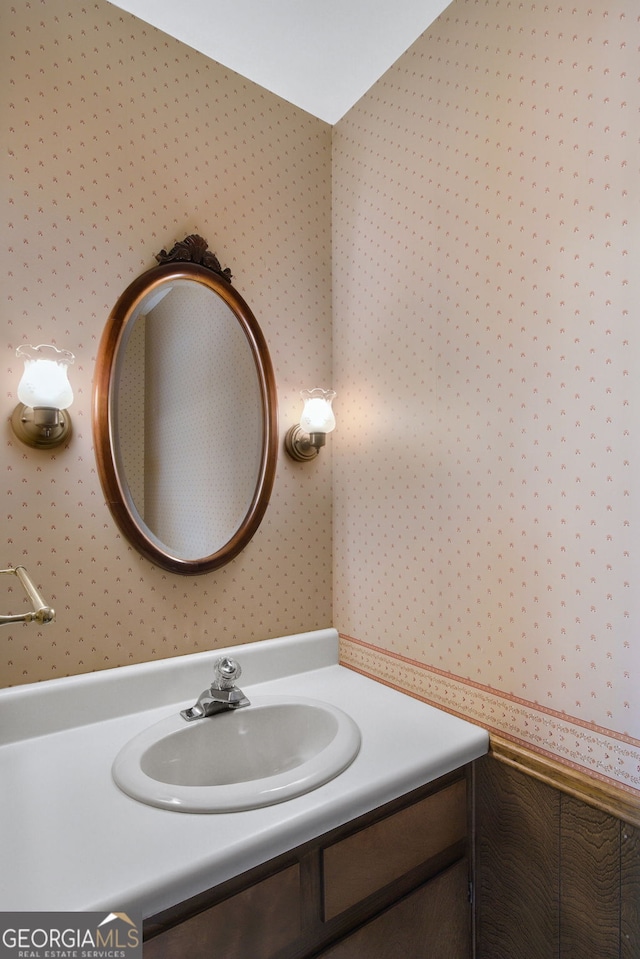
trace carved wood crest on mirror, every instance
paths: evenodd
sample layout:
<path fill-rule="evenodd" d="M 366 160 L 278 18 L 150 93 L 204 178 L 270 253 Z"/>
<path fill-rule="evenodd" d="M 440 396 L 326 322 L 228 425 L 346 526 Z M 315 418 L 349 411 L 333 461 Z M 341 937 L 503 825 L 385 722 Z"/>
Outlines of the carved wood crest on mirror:
<path fill-rule="evenodd" d="M 230 269 L 223 269 L 203 238 L 194 235 L 155 256 L 159 265 L 140 275 L 120 296 L 107 321 L 98 351 L 93 398 L 93 429 L 97 466 L 106 501 L 119 528 L 135 548 L 159 566 L 176 573 L 195 574 L 213 570 L 230 561 L 249 543 L 264 515 L 274 483 L 277 455 L 277 405 L 275 380 L 266 340 L 250 308 L 232 285 Z"/>

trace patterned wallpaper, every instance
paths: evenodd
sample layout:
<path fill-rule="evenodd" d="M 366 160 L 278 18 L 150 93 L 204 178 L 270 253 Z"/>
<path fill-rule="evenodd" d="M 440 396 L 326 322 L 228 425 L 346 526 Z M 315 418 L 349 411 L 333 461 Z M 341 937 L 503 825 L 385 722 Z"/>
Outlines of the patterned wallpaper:
<path fill-rule="evenodd" d="M 267 516 L 248 548 L 228 566 L 202 577 L 186 578 L 157 569 L 124 542 L 107 511 L 96 472 L 91 436 L 91 388 L 97 346 L 110 309 L 134 277 L 155 264 L 154 254 L 192 233 L 200 233 L 234 275 L 234 284 L 256 315 L 270 346 L 279 391 L 281 434 L 300 414 L 299 389 L 331 380 L 330 193 L 331 127 L 103 1 L 39 0 L 4 5 L 2 13 L 3 81 L 1 141 L 7 146 L 2 198 L 2 283 L 4 310 L 0 324 L 0 372 L 5 407 L 0 442 L 0 494 L 5 505 L 0 526 L 1 567 L 23 563 L 57 612 L 57 622 L 41 629 L 34 626 L 3 627 L 0 636 L 0 685 L 28 682 L 321 627 L 331 624 L 331 450 L 309 469 L 282 456 Z M 73 435 L 68 448 L 49 453 L 28 449 L 13 437 L 9 423 L 22 366 L 14 356 L 18 344 L 52 342 L 75 353 Z M 16 609 L 22 602 L 19 587 L 8 598 Z"/>
<path fill-rule="evenodd" d="M 637 538 L 639 389 L 637 380 L 640 223 L 640 18 L 635 0 L 591 5 L 456 1 L 334 129 L 334 386 L 341 398 L 341 428 L 334 441 L 335 623 L 343 635 L 343 656 L 352 665 L 630 789 L 640 788 L 640 663 Z"/>
<path fill-rule="evenodd" d="M 3 565 L 25 563 L 59 615 L 52 626 L 5 628 L 0 636 L 0 683 L 18 683 L 309 629 L 331 623 L 333 496 L 335 625 L 341 630 L 345 663 L 633 791 L 640 786 L 638 563 L 634 540 L 638 393 L 631 361 L 637 356 L 638 250 L 640 238 L 638 143 L 640 21 L 633 0 L 593 6 L 457 0 L 336 127 L 331 128 L 104 2 L 45 1 L 7 6 L 3 21 L 7 68 L 1 127 L 9 149 L 3 197 L 5 310 L 0 355 L 7 421 L 2 435 Z M 282 457 L 267 518 L 247 550 L 225 569 L 193 579 L 169 575 L 135 554 L 113 526 L 95 472 L 90 425 L 91 378 L 101 329 L 118 295 L 160 249 L 194 231 L 206 237 L 264 327 L 277 374 L 282 432 L 298 417 L 300 387 L 334 385 L 339 426 L 313 468 Z M 19 375 L 14 349 L 22 342 L 49 342 L 74 351 L 74 435 L 68 448 L 49 455 L 20 446 L 8 426 Z M 333 328 L 331 321 L 331 217 L 333 221 Z"/>

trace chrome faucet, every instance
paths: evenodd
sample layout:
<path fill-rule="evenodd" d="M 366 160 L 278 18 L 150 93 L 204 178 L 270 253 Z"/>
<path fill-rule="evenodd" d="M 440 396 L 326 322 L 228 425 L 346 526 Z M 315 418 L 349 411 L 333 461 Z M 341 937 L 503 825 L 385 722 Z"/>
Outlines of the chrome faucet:
<path fill-rule="evenodd" d="M 235 685 L 235 681 L 240 677 L 242 671 L 240 665 L 234 660 L 228 657 L 222 657 L 214 663 L 214 680 L 209 689 L 203 691 L 194 705 L 181 711 L 181 715 L 186 721 L 190 721 L 214 715 L 219 712 L 231 710 L 250 705 L 249 701 L 241 690 Z"/>

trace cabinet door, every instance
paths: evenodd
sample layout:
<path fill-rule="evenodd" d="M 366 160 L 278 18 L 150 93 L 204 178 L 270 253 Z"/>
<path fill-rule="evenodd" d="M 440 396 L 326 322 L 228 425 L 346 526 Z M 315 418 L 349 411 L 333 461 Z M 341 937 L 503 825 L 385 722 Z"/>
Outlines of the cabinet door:
<path fill-rule="evenodd" d="M 471 911 L 468 899 L 468 863 L 463 860 L 411 894 L 351 935 L 322 953 L 320 959 L 427 959 L 469 959 L 471 952 L 471 938 L 470 933 Z"/>
<path fill-rule="evenodd" d="M 151 939 L 143 943 L 144 959 L 212 959 L 219 956 L 228 959 L 268 959 L 297 940 L 301 933 L 301 911 L 300 870 L 297 864 L 265 879 Z"/>
<path fill-rule="evenodd" d="M 327 847 L 323 852 L 324 919 L 329 920 L 433 858 L 465 840 L 467 832 L 466 780 L 459 781 L 338 842 Z"/>

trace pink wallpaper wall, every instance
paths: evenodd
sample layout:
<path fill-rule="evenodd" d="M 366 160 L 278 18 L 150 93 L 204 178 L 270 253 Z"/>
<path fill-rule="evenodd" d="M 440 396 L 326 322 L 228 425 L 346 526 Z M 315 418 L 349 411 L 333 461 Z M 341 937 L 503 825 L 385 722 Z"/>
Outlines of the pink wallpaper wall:
<path fill-rule="evenodd" d="M 638 396 L 633 361 L 637 355 L 638 253 L 640 230 L 638 147 L 640 21 L 633 0 L 594 6 L 458 0 L 333 130 L 333 184 L 331 188 L 331 128 L 100 0 L 81 5 L 65 0 L 7 6 L 2 22 L 6 70 L 1 129 L 9 151 L 2 204 L 4 309 L 0 338 L 5 425 L 1 435 L 2 565 L 26 564 L 59 617 L 45 630 L 25 625 L 0 632 L 0 684 L 26 682 L 323 626 L 331 622 L 331 463 L 334 459 L 334 623 L 342 630 L 344 662 L 634 791 L 640 786 L 638 563 L 635 544 Z M 108 311 L 131 278 L 153 264 L 154 253 L 193 231 L 205 235 L 264 327 L 276 370 L 283 432 L 299 413 L 298 389 L 331 383 L 338 391 L 339 428 L 313 469 L 281 458 L 271 507 L 251 546 L 224 570 L 191 580 L 157 570 L 122 541 L 104 504 L 91 450 L 90 395 L 96 349 Z M 68 448 L 49 455 L 20 446 L 8 427 L 20 372 L 14 354 L 20 342 L 50 342 L 74 351 L 74 435 Z M 331 219 L 333 215 L 334 376 L 331 372 Z"/>
<path fill-rule="evenodd" d="M 638 331 L 640 220 L 640 17 L 635 0 L 584 5 L 457 0 L 334 129 L 334 385 L 340 396 L 340 430 L 334 435 L 335 623 L 342 633 L 345 662 L 628 788 L 640 788 L 640 630 L 638 600 Z"/>
<path fill-rule="evenodd" d="M 40 0 L 4 5 L 2 15 L 3 94 L 1 107 L 2 141 L 6 146 L 2 200 L 2 316 L 0 320 L 0 375 L 4 408 L 0 440 L 0 568 L 23 563 L 57 611 L 57 622 L 41 629 L 34 626 L 3 627 L 0 633 L 0 686 L 38 680 L 325 626 L 331 622 L 331 453 L 309 470 L 282 457 L 268 515 L 246 551 L 227 567 L 203 577 L 183 578 L 155 568 L 123 541 L 106 508 L 95 468 L 91 430 L 91 388 L 97 346 L 108 315 L 117 298 L 134 277 L 155 263 L 154 254 L 196 231 L 234 273 L 234 283 L 259 320 L 270 346 L 278 386 L 282 432 L 300 415 L 299 389 L 331 379 L 330 193 L 331 128 L 102 0 Z M 51 453 L 30 450 L 14 438 L 9 423 L 21 370 L 14 353 L 18 344 L 46 342 L 70 349 L 77 357 L 72 374 L 76 399 L 71 411 L 75 431 L 68 448 Z M 2 584 L 2 600 L 17 609 L 21 598 Z"/>

